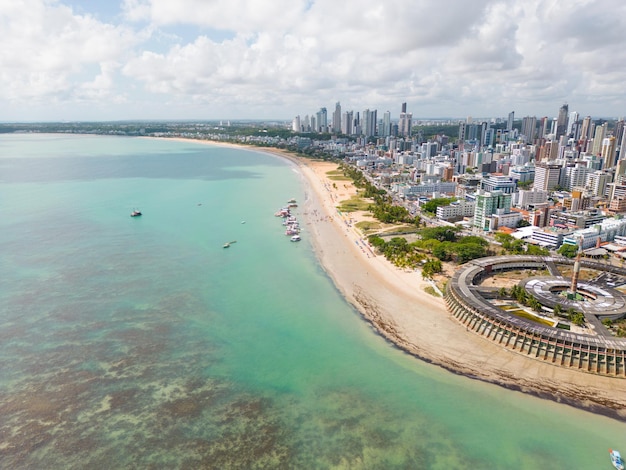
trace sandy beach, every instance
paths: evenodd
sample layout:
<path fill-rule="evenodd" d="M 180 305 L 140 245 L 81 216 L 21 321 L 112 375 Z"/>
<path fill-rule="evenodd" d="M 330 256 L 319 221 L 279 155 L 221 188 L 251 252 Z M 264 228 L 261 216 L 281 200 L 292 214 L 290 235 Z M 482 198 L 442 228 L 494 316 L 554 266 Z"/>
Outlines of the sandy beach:
<path fill-rule="evenodd" d="M 306 232 L 312 236 L 312 242 L 322 265 L 347 300 L 388 340 L 411 355 L 459 374 L 616 418 L 626 421 L 626 380 L 619 378 L 612 378 L 560 367 L 527 357 L 505 349 L 469 331 L 451 316 L 442 298 L 427 293 L 424 289 L 429 283 L 417 272 L 406 272 L 394 266 L 383 257 L 374 255 L 360 232 L 350 221 L 351 217 L 339 213 L 336 206 L 357 191 L 349 181 L 332 181 L 327 173 L 337 168 L 337 164 L 300 158 L 284 151 L 210 142 L 206 144 L 231 146 L 247 150 L 267 153 L 288 159 L 296 165 L 302 175 L 306 196 L 303 207 L 305 214 Z"/>

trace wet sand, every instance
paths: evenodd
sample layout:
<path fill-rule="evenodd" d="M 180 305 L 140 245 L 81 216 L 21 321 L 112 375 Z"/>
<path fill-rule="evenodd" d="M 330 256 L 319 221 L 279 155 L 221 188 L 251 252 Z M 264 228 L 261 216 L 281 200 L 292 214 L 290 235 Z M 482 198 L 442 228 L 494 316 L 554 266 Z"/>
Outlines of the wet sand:
<path fill-rule="evenodd" d="M 340 291 L 376 329 L 382 335 L 399 348 L 416 357 L 459 374 L 616 418 L 626 421 L 626 381 L 621 378 L 613 378 L 560 367 L 507 350 L 468 330 L 451 316 L 442 298 L 433 296 L 423 289 L 430 284 L 417 272 L 407 272 L 395 267 L 382 256 L 374 255 L 359 231 L 353 226 L 359 216 L 346 217 L 337 210 L 338 203 L 356 192 L 350 181 L 335 181 L 328 178 L 327 172 L 337 168 L 337 164 L 301 158 L 285 151 L 211 142 L 206 144 L 230 146 L 247 150 L 263 152 L 289 159 L 297 166 L 305 184 L 306 198 L 304 206 L 308 234 L 312 234 L 312 242 L 322 265 Z"/>

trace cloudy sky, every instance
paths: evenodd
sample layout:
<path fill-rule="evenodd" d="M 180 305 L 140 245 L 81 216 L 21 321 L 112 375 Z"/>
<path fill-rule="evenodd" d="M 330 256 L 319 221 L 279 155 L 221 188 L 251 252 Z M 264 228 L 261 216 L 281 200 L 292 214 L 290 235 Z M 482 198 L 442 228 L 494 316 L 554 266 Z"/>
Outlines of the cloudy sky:
<path fill-rule="evenodd" d="M 0 0 L 0 121 L 160 119 L 285 119 L 313 113 L 323 106 L 332 109 L 339 100 L 344 110 L 378 109 L 380 113 L 389 110 L 396 119 L 403 101 L 415 117 L 498 117 L 514 110 L 517 118 L 525 115 L 554 116 L 563 102 L 582 115 L 613 117 L 626 115 L 626 0 L 124 0 Z"/>

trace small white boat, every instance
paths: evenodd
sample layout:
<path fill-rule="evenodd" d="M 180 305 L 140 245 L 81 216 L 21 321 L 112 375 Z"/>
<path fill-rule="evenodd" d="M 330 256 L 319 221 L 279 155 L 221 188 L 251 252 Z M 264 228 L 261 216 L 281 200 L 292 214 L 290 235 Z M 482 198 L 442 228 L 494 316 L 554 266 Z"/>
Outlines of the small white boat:
<path fill-rule="evenodd" d="M 140 210 L 136 210 L 136 209 L 132 211 L 130 215 L 131 217 L 135 217 L 142 216 L 142 212 Z"/>
<path fill-rule="evenodd" d="M 301 237 L 299 235 L 295 235 L 291 237 L 290 241 L 293 242 L 297 242 L 301 241 Z"/>
<path fill-rule="evenodd" d="M 612 465 L 618 470 L 623 470 L 625 469 L 624 462 L 621 457 L 620 452 L 616 450 L 609 449 L 610 456 Z"/>

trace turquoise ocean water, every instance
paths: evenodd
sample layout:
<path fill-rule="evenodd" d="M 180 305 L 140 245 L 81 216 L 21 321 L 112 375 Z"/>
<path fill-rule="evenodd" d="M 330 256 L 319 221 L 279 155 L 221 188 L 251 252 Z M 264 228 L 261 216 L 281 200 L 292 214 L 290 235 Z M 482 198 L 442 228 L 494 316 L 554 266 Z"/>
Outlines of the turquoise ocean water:
<path fill-rule="evenodd" d="M 59 469 L 161 468 L 272 469 L 610 469 L 608 447 L 626 450 L 626 424 L 457 376 L 406 355 L 378 336 L 342 298 L 317 262 L 304 227 L 302 243 L 291 243 L 273 213 L 292 196 L 300 201 L 306 196 L 298 175 L 289 163 L 261 153 L 182 142 L 114 137 L 50 135 L 0 135 L 0 468 Z M 135 207 L 145 214 L 139 218 L 128 217 Z M 236 240 L 227 250 L 221 245 Z"/>

